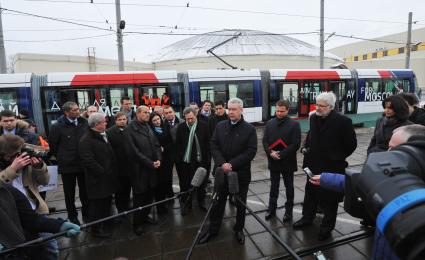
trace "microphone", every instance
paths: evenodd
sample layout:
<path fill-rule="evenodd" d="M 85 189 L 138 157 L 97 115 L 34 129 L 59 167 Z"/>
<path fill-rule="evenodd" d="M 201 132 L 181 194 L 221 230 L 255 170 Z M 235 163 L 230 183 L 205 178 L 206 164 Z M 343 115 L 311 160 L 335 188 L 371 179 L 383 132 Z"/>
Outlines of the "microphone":
<path fill-rule="evenodd" d="M 202 184 L 203 183 L 205 178 L 207 175 L 207 171 L 206 169 L 202 167 L 198 167 L 194 174 L 194 175 L 191 182 L 192 187 L 197 188 L 199 188 Z"/>
<path fill-rule="evenodd" d="M 183 206 L 181 209 L 181 215 L 184 216 L 188 213 L 188 212 L 187 208 L 189 203 L 191 203 L 191 199 L 192 193 L 195 189 L 199 188 L 203 183 L 207 175 L 207 171 L 206 169 L 202 167 L 198 167 L 193 176 L 191 183 L 192 188 L 190 188 L 188 196 L 185 199 L 185 201 Z"/>
<path fill-rule="evenodd" d="M 235 195 L 239 193 L 238 175 L 237 172 L 232 171 L 227 174 L 228 184 L 229 193 L 233 195 Z"/>

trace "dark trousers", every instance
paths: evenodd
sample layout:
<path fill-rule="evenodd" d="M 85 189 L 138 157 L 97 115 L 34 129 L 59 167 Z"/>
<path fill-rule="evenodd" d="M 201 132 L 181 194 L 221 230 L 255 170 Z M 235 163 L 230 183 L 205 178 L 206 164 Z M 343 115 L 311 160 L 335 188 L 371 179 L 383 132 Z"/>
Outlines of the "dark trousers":
<path fill-rule="evenodd" d="M 168 185 L 167 187 L 168 176 L 166 176 L 166 171 L 165 173 L 164 168 L 160 168 L 157 173 L 158 175 L 158 183 L 154 190 L 154 197 L 156 202 L 164 200 L 167 197 L 168 193 Z M 157 205 L 157 208 L 165 208 L 166 204 L 162 203 Z"/>
<path fill-rule="evenodd" d="M 302 213 L 303 217 L 308 221 L 313 221 L 316 215 L 317 206 L 320 205 L 321 209 L 323 210 L 324 216 L 320 227 L 327 230 L 332 230 L 335 226 L 337 214 L 338 209 L 339 199 L 338 193 L 335 193 L 335 196 L 326 196 L 326 198 L 323 198 L 320 193 L 320 187 L 316 187 L 311 184 L 307 181 L 305 189 L 305 194 Z"/>
<path fill-rule="evenodd" d="M 130 202 L 131 184 L 129 176 L 120 176 L 119 179 L 119 189 L 115 194 L 115 202 L 118 212 L 121 212 L 129 210 L 130 206 L 129 204 Z"/>
<path fill-rule="evenodd" d="M 191 187 L 191 182 L 195 172 L 200 165 L 196 163 L 190 163 L 190 164 L 182 162 L 178 164 L 177 171 L 178 173 L 180 190 L 181 192 L 189 190 Z M 197 199 L 198 203 L 203 203 L 205 199 L 207 179 L 205 179 L 201 186 L 197 189 Z M 181 198 L 183 202 L 187 200 L 192 201 L 187 197 L 190 195 L 186 194 L 182 194 Z"/>
<path fill-rule="evenodd" d="M 163 172 L 164 178 L 164 184 L 163 191 L 165 192 L 165 196 L 168 197 L 173 197 L 174 195 L 173 186 L 172 188 L 173 180 L 173 174 L 174 160 L 170 159 L 166 157 L 161 163 L 162 163 L 161 167 Z"/>
<path fill-rule="evenodd" d="M 133 194 L 133 207 L 135 208 L 147 205 L 152 203 L 153 201 L 153 190 L 149 190 L 149 191 L 143 193 L 139 193 Z M 139 211 L 133 215 L 133 225 L 136 226 L 143 224 L 151 209 L 151 206 L 140 211 Z"/>
<path fill-rule="evenodd" d="M 109 196 L 105 198 L 95 199 L 89 199 L 89 205 L 90 221 L 94 221 L 103 218 L 107 217 L 111 215 L 111 212 L 112 196 Z"/>
<path fill-rule="evenodd" d="M 61 178 L 62 178 L 66 209 L 67 209 L 68 218 L 78 218 L 78 213 L 75 206 L 75 190 L 76 184 L 78 181 L 79 193 L 79 197 L 82 204 L 82 216 L 85 218 L 89 217 L 88 206 L 88 201 L 86 188 L 84 174 L 83 172 L 75 172 L 71 173 L 61 173 Z"/>
<path fill-rule="evenodd" d="M 213 234 L 217 234 L 220 228 L 224 214 L 225 208 L 229 194 L 227 179 L 226 177 L 223 187 L 218 192 L 218 200 L 214 201 L 213 207 L 211 212 L 210 219 L 209 232 Z M 235 232 L 240 231 L 244 228 L 246 211 L 245 207 L 237 199 L 236 202 L 237 212 L 236 219 L 236 223 L 233 229 Z M 249 183 L 245 184 L 239 184 L 239 193 L 237 196 L 246 204 Z"/>
<path fill-rule="evenodd" d="M 271 180 L 271 184 L 269 202 L 269 210 L 271 211 L 275 211 L 277 207 L 277 203 L 279 195 L 280 177 L 281 174 L 283 179 L 286 191 L 286 202 L 285 206 L 287 210 L 292 209 L 293 205 L 294 197 L 294 172 L 284 171 L 271 171 L 270 174 Z"/>

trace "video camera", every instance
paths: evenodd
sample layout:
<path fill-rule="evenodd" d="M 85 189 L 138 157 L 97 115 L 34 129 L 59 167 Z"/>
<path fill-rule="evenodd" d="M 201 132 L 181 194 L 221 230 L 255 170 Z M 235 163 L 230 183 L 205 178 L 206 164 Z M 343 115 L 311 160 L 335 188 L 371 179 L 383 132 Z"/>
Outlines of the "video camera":
<path fill-rule="evenodd" d="M 369 219 L 376 222 L 378 231 L 384 235 L 394 253 L 402 259 L 425 259 L 425 152 L 425 145 L 421 142 L 414 142 L 398 146 L 393 150 L 386 152 L 371 153 L 360 172 L 347 171 L 345 182 L 345 197 L 344 207 L 346 212 L 355 217 Z"/>
<path fill-rule="evenodd" d="M 49 153 L 49 150 L 41 146 L 25 143 L 21 150 L 22 153 L 26 152 L 30 157 L 45 158 L 47 158 Z"/>

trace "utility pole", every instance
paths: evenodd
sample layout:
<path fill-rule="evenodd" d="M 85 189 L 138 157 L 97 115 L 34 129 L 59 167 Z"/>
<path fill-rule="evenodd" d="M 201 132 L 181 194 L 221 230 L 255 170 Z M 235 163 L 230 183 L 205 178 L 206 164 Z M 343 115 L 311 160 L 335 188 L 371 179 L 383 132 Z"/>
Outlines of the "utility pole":
<path fill-rule="evenodd" d="M 405 64 L 405 68 L 408 69 L 410 68 L 410 62 L 411 44 L 411 39 L 412 21 L 412 12 L 409 12 L 408 23 L 407 41 L 406 48 L 406 55 Z"/>
<path fill-rule="evenodd" d="M 320 10 L 320 69 L 323 69 L 324 67 L 324 0 L 321 0 L 320 5 L 321 3 Z"/>
<path fill-rule="evenodd" d="M 2 17 L 3 9 L 1 9 L 1 4 L 0 6 L 0 73 L 4 74 L 7 73 L 6 57 L 4 43 L 3 31 L 2 22 Z"/>
<path fill-rule="evenodd" d="M 124 29 L 125 24 L 121 19 L 120 0 L 115 0 L 116 10 L 116 15 L 117 33 L 117 37 L 118 55 L 119 71 L 124 71 L 124 61 L 123 50 L 123 46 L 122 29 Z"/>

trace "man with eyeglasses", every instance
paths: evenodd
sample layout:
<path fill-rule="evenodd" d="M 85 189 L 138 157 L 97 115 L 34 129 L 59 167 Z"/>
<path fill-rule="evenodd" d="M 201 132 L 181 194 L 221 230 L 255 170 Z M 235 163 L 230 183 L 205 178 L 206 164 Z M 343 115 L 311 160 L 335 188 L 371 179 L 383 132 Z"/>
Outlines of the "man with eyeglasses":
<path fill-rule="evenodd" d="M 347 166 L 346 158 L 352 154 L 357 146 L 356 134 L 353 127 L 351 119 L 339 113 L 334 110 L 336 98 L 333 92 L 323 92 L 316 97 L 316 111 L 310 116 L 310 130 L 307 136 L 304 148 L 302 150 L 304 154 L 304 161 L 303 168 L 308 167 L 314 175 L 318 175 L 324 172 L 336 172 L 344 174 Z M 303 217 L 292 225 L 296 230 L 312 224 L 316 214 L 317 206 L 320 205 L 323 210 L 324 214 L 320 227 L 318 238 L 320 241 L 328 239 L 335 226 L 338 207 L 338 203 L 343 200 L 343 193 L 326 190 L 311 184 L 307 179 L 305 189 L 305 194 L 302 213 Z"/>

